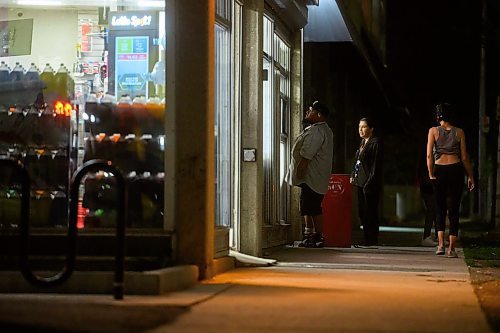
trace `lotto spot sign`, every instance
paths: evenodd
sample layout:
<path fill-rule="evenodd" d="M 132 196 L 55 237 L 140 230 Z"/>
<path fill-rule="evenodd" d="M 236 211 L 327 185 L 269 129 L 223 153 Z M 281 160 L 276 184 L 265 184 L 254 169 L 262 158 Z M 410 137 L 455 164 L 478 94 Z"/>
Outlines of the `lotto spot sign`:
<path fill-rule="evenodd" d="M 351 219 L 352 191 L 352 186 L 349 181 L 350 175 L 344 174 L 332 174 L 330 177 L 328 190 L 324 197 L 322 204 L 323 216 L 323 226 L 324 242 L 325 246 L 336 247 L 351 247 L 352 231 Z"/>

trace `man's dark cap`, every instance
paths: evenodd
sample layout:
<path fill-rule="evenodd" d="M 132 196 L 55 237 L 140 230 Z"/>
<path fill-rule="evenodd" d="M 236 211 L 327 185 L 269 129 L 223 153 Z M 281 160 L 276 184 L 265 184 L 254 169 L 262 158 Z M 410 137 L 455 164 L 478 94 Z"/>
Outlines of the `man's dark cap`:
<path fill-rule="evenodd" d="M 322 103 L 318 101 L 314 101 L 312 105 L 312 109 L 316 110 L 322 114 L 326 117 L 328 117 L 329 113 L 329 111 L 327 107 Z"/>

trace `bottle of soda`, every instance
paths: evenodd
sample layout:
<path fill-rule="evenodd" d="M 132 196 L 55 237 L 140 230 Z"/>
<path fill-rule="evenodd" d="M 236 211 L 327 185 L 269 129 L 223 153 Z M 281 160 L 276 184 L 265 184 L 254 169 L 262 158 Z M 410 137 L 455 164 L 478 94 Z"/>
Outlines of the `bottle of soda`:
<path fill-rule="evenodd" d="M 155 120 L 160 120 L 161 116 L 162 118 L 163 108 L 160 98 L 153 96 L 148 99 L 148 100 L 146 104 L 146 108 L 147 112 L 151 114 L 153 118 L 157 119 Z"/>
<path fill-rule="evenodd" d="M 97 110 L 96 115 L 99 119 L 99 124 L 101 131 L 105 131 L 111 133 L 119 132 L 119 128 L 117 120 L 116 109 L 116 99 L 113 95 L 105 94 L 101 99 L 101 103 L 97 103 Z"/>
<path fill-rule="evenodd" d="M 125 135 L 131 133 L 135 133 L 136 125 L 136 121 L 135 116 L 132 110 L 132 99 L 127 95 L 123 95 L 118 101 L 116 109 L 116 114 L 120 130 L 119 133 Z"/>
<path fill-rule="evenodd" d="M 132 102 L 132 110 L 133 110 L 137 117 L 141 117 L 140 113 L 144 113 L 145 111 L 146 99 L 142 96 L 138 96 L 134 98 Z"/>

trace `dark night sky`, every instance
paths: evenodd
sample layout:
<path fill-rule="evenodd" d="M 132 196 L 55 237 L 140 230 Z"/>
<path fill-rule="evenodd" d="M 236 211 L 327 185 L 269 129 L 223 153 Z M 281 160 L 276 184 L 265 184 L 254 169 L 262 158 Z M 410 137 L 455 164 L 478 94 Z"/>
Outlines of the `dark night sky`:
<path fill-rule="evenodd" d="M 448 101 L 455 105 L 466 123 L 477 120 L 471 115 L 477 115 L 479 92 L 480 46 L 479 39 L 481 9 L 479 0 L 428 0 L 426 1 L 392 1 L 388 17 L 387 38 L 388 66 L 387 71 L 391 89 L 399 105 L 409 109 L 411 117 L 419 120 L 428 121 L 427 113 L 432 112 L 432 106 L 441 101 Z"/>
<path fill-rule="evenodd" d="M 434 104 L 444 101 L 452 103 L 456 107 L 458 119 L 456 125 L 465 129 L 469 152 L 474 164 L 478 162 L 478 138 L 486 135 L 486 148 L 495 146 L 497 131 L 492 131 L 488 134 L 480 133 L 479 111 L 480 91 L 481 46 L 486 44 L 486 113 L 493 120 L 495 116 L 495 97 L 500 94 L 500 0 L 485 0 L 488 15 L 486 21 L 482 20 L 482 0 L 423 0 L 419 1 L 396 0 L 388 2 L 386 34 L 387 52 L 386 67 L 383 71 L 387 90 L 390 97 L 392 110 L 388 113 L 390 121 L 384 120 L 387 137 L 387 148 L 394 157 L 387 165 L 397 165 L 398 170 L 406 168 L 410 172 L 416 156 L 422 156 L 425 145 L 428 128 L 435 125 L 434 116 Z M 405 159 L 413 162 L 403 165 Z M 483 40 L 482 33 L 487 37 Z"/>
<path fill-rule="evenodd" d="M 425 157 L 425 145 L 429 128 L 436 125 L 434 107 L 437 103 L 446 101 L 454 105 L 459 116 L 456 125 L 465 129 L 471 159 L 478 160 L 479 121 L 481 46 L 481 32 L 487 32 L 486 83 L 486 112 L 494 118 L 496 95 L 500 94 L 500 0 L 484 0 L 488 5 L 488 21 L 482 22 L 482 0 L 390 0 L 386 3 L 386 58 L 379 62 L 378 41 L 373 42 L 365 31 L 360 31 L 361 42 L 365 45 L 366 53 L 360 51 L 350 42 L 335 42 L 331 43 L 309 42 L 305 51 L 305 98 L 319 96 L 331 104 L 338 114 L 337 121 L 343 124 L 363 116 L 372 116 L 381 135 L 385 137 L 387 161 L 385 169 L 391 181 L 412 183 L 415 173 L 416 158 Z M 350 160 L 351 142 L 357 142 L 356 131 L 349 135 L 350 127 L 344 130 L 336 129 L 344 138 L 345 151 L 339 152 L 340 160 Z M 496 141 L 495 133 L 491 133 L 489 143 Z M 365 54 L 373 67 L 366 66 Z M 349 51 L 349 47 L 359 54 L 359 58 Z M 338 162 L 338 168 L 344 168 L 346 164 Z M 378 81 L 373 78 L 372 68 L 377 75 Z M 403 174 L 397 180 L 395 174 Z"/>
<path fill-rule="evenodd" d="M 457 125 L 465 130 L 469 151 L 473 160 L 477 159 L 479 111 L 481 36 L 481 0 L 433 0 L 413 1 L 390 1 L 387 16 L 387 67 L 384 73 L 392 103 L 394 119 L 389 123 L 387 133 L 393 132 L 387 139 L 387 146 L 402 157 L 406 155 L 410 161 L 424 153 L 428 128 L 436 125 L 434 118 L 434 104 L 445 101 L 452 103 L 457 111 Z M 400 165 L 401 157 L 395 160 Z"/>

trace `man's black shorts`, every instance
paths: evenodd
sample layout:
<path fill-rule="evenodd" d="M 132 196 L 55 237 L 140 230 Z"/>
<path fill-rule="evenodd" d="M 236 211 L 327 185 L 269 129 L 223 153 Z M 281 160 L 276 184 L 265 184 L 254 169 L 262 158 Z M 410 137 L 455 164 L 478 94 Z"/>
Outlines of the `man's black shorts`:
<path fill-rule="evenodd" d="M 300 184 L 301 189 L 300 202 L 300 211 L 302 216 L 311 216 L 322 215 L 322 209 L 321 205 L 324 195 L 317 193 L 311 189 L 308 185 L 304 184 Z"/>

